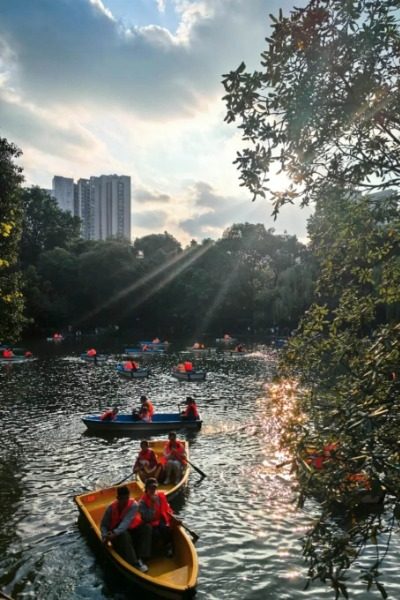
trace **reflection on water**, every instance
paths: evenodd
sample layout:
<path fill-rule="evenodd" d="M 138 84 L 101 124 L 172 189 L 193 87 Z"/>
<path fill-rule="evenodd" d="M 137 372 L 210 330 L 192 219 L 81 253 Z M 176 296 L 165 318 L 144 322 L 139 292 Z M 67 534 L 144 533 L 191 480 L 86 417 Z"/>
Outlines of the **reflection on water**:
<path fill-rule="evenodd" d="M 174 505 L 175 510 L 200 537 L 197 547 L 201 566 L 197 596 L 206 600 L 296 600 L 303 598 L 318 600 L 333 598 L 330 590 L 317 584 L 306 592 L 300 540 L 313 516 L 315 508 L 310 502 L 302 512 L 298 510 L 289 468 L 275 470 L 275 465 L 286 458 L 278 450 L 279 417 L 274 408 L 273 395 L 268 395 L 275 360 L 271 354 L 256 353 L 248 357 L 213 356 L 196 359 L 196 364 L 207 369 L 207 381 L 198 383 L 178 382 L 169 375 L 170 367 L 177 362 L 177 355 L 151 358 L 153 376 L 146 380 L 124 380 L 115 373 L 115 360 L 101 367 L 83 363 L 57 346 L 53 356 L 40 356 L 36 362 L 0 370 L 2 441 L 0 452 L 0 585 L 16 599 L 55 600 L 126 600 L 133 597 L 148 598 L 143 593 L 128 586 L 92 547 L 90 537 L 81 533 L 73 496 L 84 491 L 113 484 L 130 473 L 139 444 L 137 439 L 124 437 L 99 437 L 87 434 L 80 416 L 118 403 L 123 411 L 139 404 L 140 395 L 147 394 L 159 411 L 176 411 L 184 402 L 186 395 L 195 395 L 205 423 L 198 434 L 190 434 L 191 460 L 208 474 L 204 480 L 192 471 L 189 489 Z M 386 590 L 398 598 L 396 543 L 387 560 Z M 353 596 L 365 599 L 376 597 L 366 592 L 362 583 L 355 583 Z"/>

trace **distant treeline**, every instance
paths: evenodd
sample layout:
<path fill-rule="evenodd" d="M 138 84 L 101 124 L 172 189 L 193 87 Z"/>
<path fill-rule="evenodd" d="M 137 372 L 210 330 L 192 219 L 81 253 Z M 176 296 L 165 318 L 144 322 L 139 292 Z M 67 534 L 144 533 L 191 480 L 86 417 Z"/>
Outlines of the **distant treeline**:
<path fill-rule="evenodd" d="M 161 335 L 200 336 L 206 331 L 255 334 L 269 331 L 273 328 L 292 330 L 311 301 L 312 270 L 306 248 L 294 236 L 278 235 L 259 224 L 236 224 L 227 229 L 218 241 L 207 239 L 200 243 L 193 242 L 185 248 L 171 235 L 166 232 L 137 238 L 133 244 L 121 239 L 110 239 L 106 241 L 85 241 L 79 238 L 80 221 L 58 208 L 55 201 L 38 188 L 22 189 L 23 209 L 23 229 L 19 250 L 19 265 L 22 275 L 26 318 L 25 333 L 31 333 L 58 329 L 87 330 L 116 324 L 121 329 L 132 329 Z"/>

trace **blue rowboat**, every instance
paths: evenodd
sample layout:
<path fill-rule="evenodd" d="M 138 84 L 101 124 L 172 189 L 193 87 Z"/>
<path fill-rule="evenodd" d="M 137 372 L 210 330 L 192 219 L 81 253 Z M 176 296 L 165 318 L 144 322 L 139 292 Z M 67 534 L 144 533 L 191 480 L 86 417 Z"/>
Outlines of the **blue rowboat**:
<path fill-rule="evenodd" d="M 171 374 L 173 377 L 179 380 L 191 382 L 194 381 L 205 381 L 206 377 L 206 371 L 198 371 L 194 370 L 189 372 L 179 371 L 175 369 L 172 369 Z"/>
<path fill-rule="evenodd" d="M 9 358 L 1 357 L 0 358 L 0 364 L 16 364 L 29 363 L 34 361 L 37 359 L 34 357 L 14 356 Z"/>
<path fill-rule="evenodd" d="M 202 422 L 201 418 L 197 420 L 188 420 L 182 419 L 180 413 L 154 413 L 151 422 L 138 421 L 128 414 L 118 414 L 114 420 L 101 421 L 100 414 L 83 416 L 82 419 L 89 431 L 99 433 L 131 433 L 166 432 L 184 429 L 198 430 L 202 427 Z"/>
<path fill-rule="evenodd" d="M 165 348 L 163 347 L 157 348 L 153 347 L 149 347 L 146 351 L 141 347 L 138 348 L 134 347 L 127 347 L 124 351 L 126 355 L 133 356 L 146 356 L 164 354 L 165 352 Z"/>
<path fill-rule="evenodd" d="M 126 370 L 120 362 L 116 367 L 116 370 L 118 374 L 129 379 L 140 379 L 147 378 L 149 377 L 151 373 L 150 368 L 140 368 L 135 371 L 133 370 Z"/>
<path fill-rule="evenodd" d="M 109 358 L 105 355 L 96 355 L 96 357 L 92 356 L 88 356 L 87 354 L 83 353 L 79 357 L 84 361 L 89 363 L 93 363 L 98 365 L 100 364 L 104 364 L 108 359 Z"/>

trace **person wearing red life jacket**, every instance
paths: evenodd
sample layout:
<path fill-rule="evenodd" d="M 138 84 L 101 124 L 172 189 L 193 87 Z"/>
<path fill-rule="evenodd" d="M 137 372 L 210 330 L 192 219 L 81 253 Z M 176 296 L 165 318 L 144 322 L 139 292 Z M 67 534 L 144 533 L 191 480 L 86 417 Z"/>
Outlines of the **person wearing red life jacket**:
<path fill-rule="evenodd" d="M 134 408 L 132 411 L 132 415 L 135 420 L 144 420 L 151 421 L 155 411 L 152 403 L 144 394 L 140 398 L 141 405 L 139 409 Z"/>
<path fill-rule="evenodd" d="M 139 527 L 142 521 L 139 510 L 139 506 L 137 502 L 130 498 L 130 492 L 127 486 L 117 487 L 117 498 L 106 509 L 102 518 L 100 525 L 102 539 L 105 544 L 112 544 L 117 552 L 128 562 L 138 569 L 143 572 L 147 572 L 149 567 L 139 558 L 135 548 L 135 541 L 139 542 Z"/>
<path fill-rule="evenodd" d="M 186 466 L 186 453 L 183 444 L 178 440 L 175 432 L 169 432 L 168 436 L 169 440 L 165 446 L 163 454 L 163 462 L 165 465 L 165 479 L 164 484 L 167 485 L 171 483 L 177 483 L 182 477 L 183 471 Z"/>
<path fill-rule="evenodd" d="M 3 358 L 10 359 L 14 357 L 15 356 L 14 353 L 11 348 L 7 348 L 3 350 Z"/>
<path fill-rule="evenodd" d="M 131 359 L 123 362 L 123 368 L 125 371 L 129 371 L 131 374 L 139 369 L 139 365 L 133 360 Z"/>
<path fill-rule="evenodd" d="M 93 358 L 95 364 L 97 364 L 97 350 L 94 348 L 89 348 L 91 349 L 87 350 L 87 353 L 86 353 L 89 358 Z"/>
<path fill-rule="evenodd" d="M 189 373 L 193 372 L 193 365 L 191 361 L 186 361 L 185 360 L 184 365 L 185 372 Z"/>
<path fill-rule="evenodd" d="M 138 474 L 142 481 L 146 481 L 149 477 L 158 478 L 162 469 L 162 465 L 158 463 L 156 455 L 153 450 L 149 446 L 148 440 L 143 440 L 140 444 L 141 449 L 139 453 L 133 466 L 133 472 Z"/>
<path fill-rule="evenodd" d="M 187 397 L 185 401 L 187 405 L 186 409 L 182 412 L 181 417 L 184 420 L 198 420 L 201 418 L 200 417 L 196 403 L 194 399 L 190 397 Z"/>
<path fill-rule="evenodd" d="M 115 406 L 111 409 L 109 409 L 105 411 L 101 414 L 100 419 L 103 421 L 110 421 L 115 420 L 119 411 L 118 407 L 116 406 Z"/>
<path fill-rule="evenodd" d="M 32 358 L 33 355 L 31 351 L 27 351 L 24 353 L 24 357 L 27 358 Z"/>
<path fill-rule="evenodd" d="M 155 478 L 148 478 L 145 483 L 145 492 L 139 502 L 139 510 L 142 521 L 141 529 L 142 541 L 142 555 L 145 560 L 151 557 L 153 544 L 159 539 L 165 544 L 165 555 L 169 557 L 173 556 L 172 536 L 170 524 L 171 524 L 171 516 L 173 512 L 164 493 L 157 491 L 158 483 Z"/>

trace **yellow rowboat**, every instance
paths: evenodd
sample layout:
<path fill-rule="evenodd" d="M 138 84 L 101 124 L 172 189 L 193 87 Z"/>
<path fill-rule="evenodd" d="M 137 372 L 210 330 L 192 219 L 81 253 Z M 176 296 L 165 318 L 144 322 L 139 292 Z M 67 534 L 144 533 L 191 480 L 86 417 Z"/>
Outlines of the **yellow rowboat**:
<path fill-rule="evenodd" d="M 172 526 L 174 555 L 171 559 L 159 554 L 146 561 L 149 568 L 147 573 L 142 572 L 124 560 L 115 550 L 112 546 L 107 546 L 101 541 L 100 523 L 107 506 L 115 500 L 117 487 L 116 485 L 75 496 L 74 500 L 85 523 L 88 524 L 100 544 L 114 564 L 129 580 L 152 592 L 164 598 L 175 600 L 190 598 L 194 593 L 198 575 L 198 560 L 196 550 L 191 539 L 180 524 L 173 519 Z M 158 489 L 166 494 L 169 499 L 179 493 L 188 480 L 190 468 L 188 465 L 180 481 L 176 484 L 165 485 L 160 483 Z M 138 500 L 144 493 L 144 484 L 139 477 L 137 481 L 130 481 L 122 483 L 130 489 L 130 497 Z M 166 440 L 149 441 L 149 447 L 155 452 L 158 459 L 162 456 Z M 185 451 L 188 457 L 188 445 L 186 441 L 181 440 L 185 447 Z"/>

